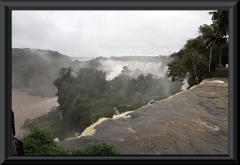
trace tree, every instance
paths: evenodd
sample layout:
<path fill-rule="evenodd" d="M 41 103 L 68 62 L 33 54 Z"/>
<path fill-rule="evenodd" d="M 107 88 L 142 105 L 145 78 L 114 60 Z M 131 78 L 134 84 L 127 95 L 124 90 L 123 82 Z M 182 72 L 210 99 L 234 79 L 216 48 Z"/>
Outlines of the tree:
<path fill-rule="evenodd" d="M 199 75 L 203 72 L 200 71 L 198 72 L 196 71 L 201 69 L 201 68 L 197 66 L 200 65 L 204 66 L 206 64 L 205 61 L 204 56 L 199 54 L 198 53 L 197 51 L 193 50 L 189 53 L 190 59 L 191 57 L 193 71 L 197 85 L 199 82 L 198 80 L 200 79 L 198 77 L 202 75 Z"/>
<path fill-rule="evenodd" d="M 222 50 L 227 47 L 228 41 L 229 32 L 228 31 L 228 10 L 220 10 L 213 12 L 209 12 L 210 15 L 212 15 L 212 19 L 213 23 L 210 25 L 213 30 L 214 34 L 212 39 L 215 44 L 220 50 L 219 61 L 219 65 L 221 65 L 221 62 Z"/>
<path fill-rule="evenodd" d="M 127 75 L 131 73 L 131 72 L 130 68 L 129 70 L 127 66 L 123 66 L 123 70 L 120 72 L 123 74 L 127 74 Z"/>
<path fill-rule="evenodd" d="M 205 45 L 207 49 L 210 48 L 209 61 L 209 73 L 210 71 L 211 61 L 212 53 L 212 49 L 214 42 L 215 38 L 213 28 L 210 26 L 206 24 L 203 25 L 199 27 L 199 31 L 198 31 L 202 38 L 204 39 Z"/>
<path fill-rule="evenodd" d="M 26 155 L 66 155 L 67 153 L 68 152 L 57 145 L 49 131 L 43 129 L 38 126 L 34 126 L 31 130 L 29 134 L 23 136 L 23 137 L 21 140 L 23 141 L 24 153 Z"/>
<path fill-rule="evenodd" d="M 215 38 L 215 43 L 219 48 L 228 42 L 229 31 L 228 33 L 228 10 L 219 10 L 214 12 L 209 12 L 210 15 L 212 15 L 212 19 L 213 23 L 210 25 L 213 29 Z"/>
<path fill-rule="evenodd" d="M 176 81 L 181 81 L 181 82 L 188 76 L 190 82 L 193 82 L 194 79 L 194 83 L 189 83 L 190 86 L 197 84 L 201 81 L 206 73 L 207 69 L 207 59 L 205 56 L 206 52 L 207 54 L 206 48 L 205 48 L 203 39 L 200 37 L 198 37 L 194 39 L 189 39 L 182 49 L 178 52 L 177 53 L 173 53 L 171 56 L 174 60 L 167 65 L 168 67 L 167 76 L 170 77 L 173 82 Z"/>
<path fill-rule="evenodd" d="M 59 72 L 59 73 L 61 77 L 64 81 L 68 81 L 71 77 L 72 79 L 72 74 L 70 74 L 74 71 L 73 70 L 70 66 L 69 68 L 61 68 Z"/>
<path fill-rule="evenodd" d="M 62 114 L 62 118 L 63 120 L 67 120 L 67 113 L 70 102 L 68 101 L 71 100 L 74 98 L 74 92 L 72 87 L 68 84 L 70 83 L 74 80 L 72 74 L 73 70 L 70 66 L 69 68 L 61 68 L 59 72 L 60 76 L 60 77 L 53 81 L 54 85 L 58 88 L 58 91 L 56 95 L 58 96 L 58 100 L 57 100 L 60 106 L 59 105 L 59 110 L 60 110 Z"/>
<path fill-rule="evenodd" d="M 174 52 L 171 56 L 173 59 L 173 61 L 167 64 L 168 67 L 167 76 L 170 77 L 173 82 L 178 81 L 182 81 L 184 80 L 186 76 L 188 71 L 185 60 L 183 57 L 183 56 L 185 53 L 183 49 L 182 48 L 179 52 L 175 53 Z"/>

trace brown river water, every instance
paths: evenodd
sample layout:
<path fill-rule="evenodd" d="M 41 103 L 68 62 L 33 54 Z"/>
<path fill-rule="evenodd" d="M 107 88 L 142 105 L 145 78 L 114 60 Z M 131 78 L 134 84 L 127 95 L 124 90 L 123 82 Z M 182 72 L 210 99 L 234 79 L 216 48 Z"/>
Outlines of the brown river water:
<path fill-rule="evenodd" d="M 17 89 L 12 89 L 12 107 L 14 114 L 15 120 L 15 124 L 16 136 L 19 137 L 20 137 L 27 131 L 20 128 L 24 123 L 27 118 L 30 119 L 34 119 L 38 117 L 46 114 L 51 111 L 51 107 L 54 106 L 58 106 L 57 99 L 57 97 L 43 98 L 40 97 L 27 95 L 23 92 Z"/>

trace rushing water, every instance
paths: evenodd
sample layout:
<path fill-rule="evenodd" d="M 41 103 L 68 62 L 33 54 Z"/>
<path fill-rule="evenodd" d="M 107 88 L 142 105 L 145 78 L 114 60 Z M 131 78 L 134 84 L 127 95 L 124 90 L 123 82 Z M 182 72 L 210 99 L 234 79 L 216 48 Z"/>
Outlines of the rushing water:
<path fill-rule="evenodd" d="M 27 95 L 23 92 L 20 91 L 16 89 L 12 89 L 12 107 L 14 114 L 15 120 L 15 124 L 16 136 L 22 136 L 24 132 L 26 131 L 20 128 L 24 123 L 27 118 L 30 119 L 34 119 L 38 117 L 46 114 L 51 111 L 51 107 L 54 106 L 58 106 L 57 99 L 57 97 L 46 98 L 42 98 L 40 97 Z"/>
<path fill-rule="evenodd" d="M 102 66 L 101 65 L 101 69 L 103 69 L 103 71 L 107 71 L 108 73 L 106 76 L 106 80 L 108 80 L 108 81 L 113 79 L 119 75 L 123 69 L 123 66 L 127 66 L 129 70 L 134 70 L 138 69 L 145 73 L 145 74 L 150 73 L 159 77 L 163 77 L 168 68 L 167 66 L 164 66 L 162 70 L 160 72 L 159 69 L 163 63 L 161 62 L 157 62 L 159 63 L 153 62 L 143 62 L 133 61 L 129 61 L 113 60 L 108 58 L 107 60 L 101 60 L 100 62 Z M 74 62 L 75 60 L 82 61 L 88 61 L 93 59 L 96 57 L 71 57 L 71 58 Z"/>
<path fill-rule="evenodd" d="M 138 69 L 144 72 L 145 73 L 150 73 L 157 76 L 162 77 L 163 77 L 165 72 L 166 72 L 167 68 L 167 66 L 166 65 L 162 71 L 159 71 L 159 67 L 160 68 L 162 64 L 161 62 L 157 63 L 149 62 L 144 62 L 128 61 L 124 61 L 108 60 L 104 60 L 106 61 L 101 61 L 101 64 L 110 70 L 112 70 L 106 78 L 107 80 L 111 80 L 118 76 L 121 72 L 123 70 L 123 66 L 127 66 L 129 70 L 134 70 Z"/>

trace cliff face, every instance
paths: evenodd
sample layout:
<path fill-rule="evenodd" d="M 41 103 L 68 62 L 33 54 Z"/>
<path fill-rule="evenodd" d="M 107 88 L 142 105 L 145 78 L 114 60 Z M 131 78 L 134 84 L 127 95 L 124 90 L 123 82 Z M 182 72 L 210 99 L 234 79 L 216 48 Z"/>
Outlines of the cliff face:
<path fill-rule="evenodd" d="M 206 79 L 200 84 L 193 87 L 189 90 L 179 93 L 164 100 L 156 102 L 152 104 L 144 106 L 133 112 L 126 113 L 127 117 L 117 117 L 110 119 L 102 119 L 85 130 L 80 137 L 63 141 L 58 144 L 66 148 L 81 147 L 92 141 L 101 141 L 101 140 L 113 143 L 120 149 L 122 154 L 136 155 L 145 154 L 143 155 L 182 154 L 221 154 L 228 154 L 228 78 Z"/>

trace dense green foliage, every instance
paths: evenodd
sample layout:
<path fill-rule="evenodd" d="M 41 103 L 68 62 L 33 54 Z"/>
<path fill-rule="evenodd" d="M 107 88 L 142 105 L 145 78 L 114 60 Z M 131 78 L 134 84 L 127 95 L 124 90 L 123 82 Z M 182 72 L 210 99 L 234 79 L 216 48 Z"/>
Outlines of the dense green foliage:
<path fill-rule="evenodd" d="M 104 142 L 92 142 L 94 143 L 90 143 L 83 147 L 84 148 L 78 149 L 72 149 L 71 152 L 73 155 L 119 155 L 120 153 L 120 152 L 113 144 Z"/>
<path fill-rule="evenodd" d="M 27 155 L 115 155 L 120 154 L 119 150 L 112 144 L 104 142 L 97 142 L 91 143 L 87 145 L 82 148 L 78 148 L 78 149 L 74 148 L 69 150 L 66 150 L 58 146 L 57 142 L 55 142 L 52 136 L 48 130 L 43 129 L 38 126 L 33 126 L 29 134 L 25 135 L 24 136 L 21 140 L 23 141 L 24 150 L 24 154 Z"/>
<path fill-rule="evenodd" d="M 209 12 L 210 15 L 212 15 L 212 21 L 213 21 L 211 25 L 210 25 L 213 30 L 214 33 L 213 34 L 214 38 L 213 41 L 216 46 L 221 49 L 224 49 L 224 44 L 225 46 L 228 42 L 229 33 L 228 26 L 228 10 L 220 10 L 213 12 Z"/>
<path fill-rule="evenodd" d="M 208 64 L 210 51 L 209 49 L 206 49 L 205 44 L 203 38 L 200 36 L 196 38 L 188 40 L 187 42 L 181 50 L 177 52 L 172 54 L 173 61 L 168 64 L 168 70 L 167 74 L 172 80 L 173 81 L 181 81 L 187 77 L 189 77 L 189 81 L 188 82 L 190 86 L 190 87 L 201 82 L 204 79 L 213 76 L 214 72 L 209 72 Z M 211 63 L 210 68 L 211 66 L 211 71 L 215 71 L 215 65 L 219 63 L 219 58 L 220 50 L 213 46 L 212 49 Z M 228 63 L 228 49 L 224 49 L 222 52 L 222 65 L 224 65 Z"/>
<path fill-rule="evenodd" d="M 57 144 L 53 139 L 52 135 L 46 130 L 39 128 L 41 127 L 36 126 L 32 128 L 30 133 L 26 135 L 21 139 L 23 143 L 24 149 L 24 154 L 27 155 L 63 155 L 67 154 L 67 151 L 58 146 Z"/>
<path fill-rule="evenodd" d="M 122 73 L 112 81 L 106 81 L 105 76 L 105 72 L 100 71 L 92 68 L 82 68 L 74 72 L 72 68 L 61 68 L 59 73 L 60 77 L 55 80 L 54 83 L 58 90 L 57 94 L 58 98 L 59 108 L 62 114 L 63 121 L 68 128 L 74 128 L 79 131 L 80 130 L 84 130 L 86 127 L 95 122 L 102 117 L 112 117 L 114 113 L 114 106 L 121 112 L 129 111 L 130 110 L 134 110 L 146 104 L 151 100 L 160 100 L 166 98 L 165 92 L 163 88 L 163 78 L 154 78 L 152 74 L 142 75 L 138 76 L 137 79 L 132 78 L 128 75 Z"/>

